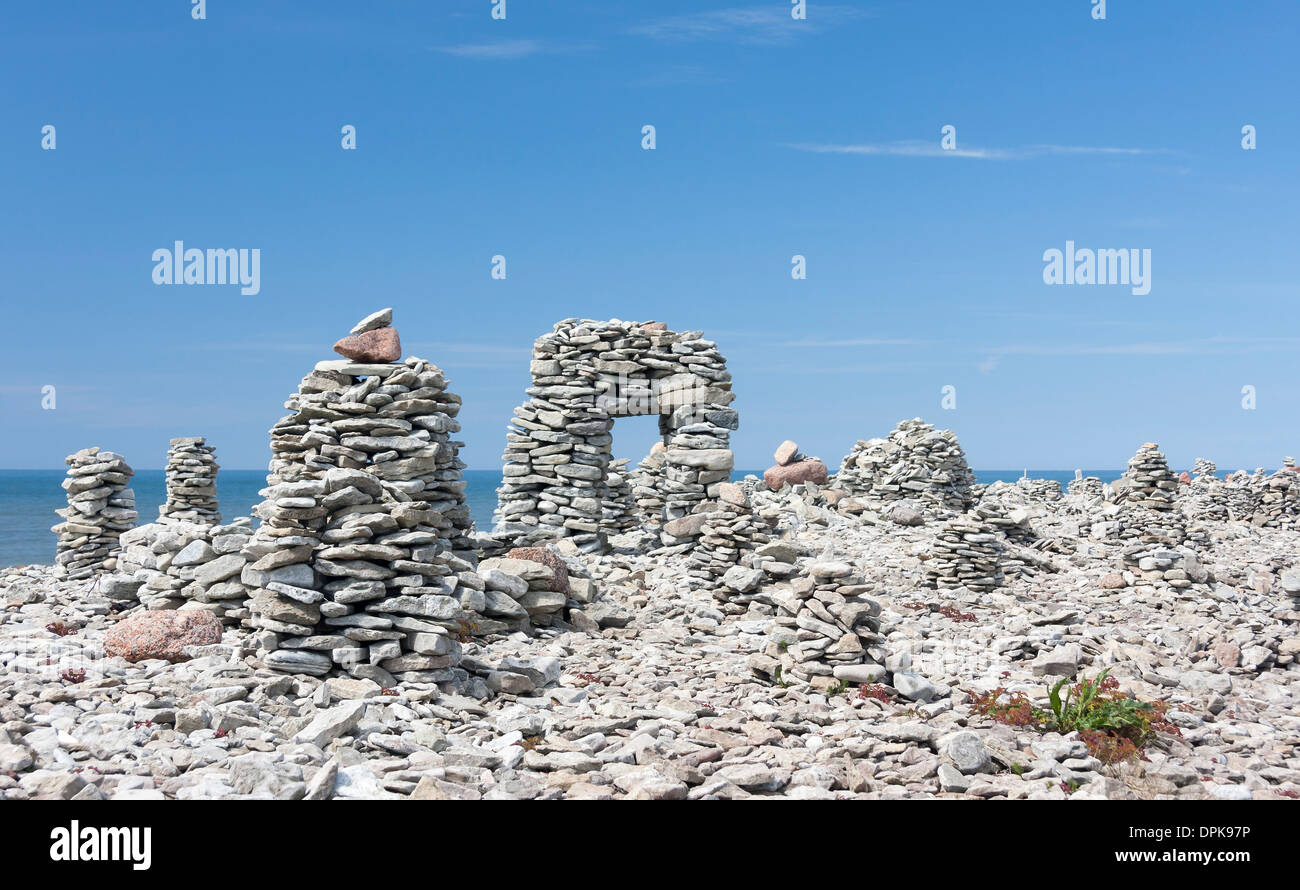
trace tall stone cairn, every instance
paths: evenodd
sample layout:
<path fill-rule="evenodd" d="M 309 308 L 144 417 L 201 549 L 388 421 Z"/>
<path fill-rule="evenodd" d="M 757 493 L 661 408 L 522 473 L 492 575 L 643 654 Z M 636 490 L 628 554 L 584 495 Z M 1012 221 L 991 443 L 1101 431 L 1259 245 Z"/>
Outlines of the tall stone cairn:
<path fill-rule="evenodd" d="M 637 509 L 635 504 L 628 466 L 628 458 L 611 461 L 607 473 L 608 494 L 603 505 L 602 516 L 602 525 L 611 535 L 637 528 Z"/>
<path fill-rule="evenodd" d="M 1175 499 L 1178 492 L 1178 477 L 1170 470 L 1166 458 L 1155 443 L 1145 443 L 1129 461 L 1127 471 L 1113 486 L 1116 493 L 1116 502 L 1163 512 L 1172 511 L 1175 507 Z"/>
<path fill-rule="evenodd" d="M 528 546 L 566 537 L 582 550 L 592 551 L 604 548 L 603 505 L 607 497 L 613 422 L 618 417 L 657 414 L 664 445 L 663 520 L 687 516 L 699 504 L 716 496 L 717 486 L 728 479 L 734 464 L 728 434 L 738 426 L 738 415 L 732 408 L 731 376 L 715 343 L 702 338 L 702 331 L 675 332 L 656 322 L 600 321 L 574 318 L 562 321 L 534 342 L 529 400 L 515 409 L 503 458 L 503 485 L 499 488 L 494 533 Z"/>
<path fill-rule="evenodd" d="M 857 499 L 880 504 L 906 499 L 947 512 L 961 512 L 969 509 L 974 499 L 975 479 L 955 434 L 949 430 L 939 430 L 918 418 L 900 422 L 888 437 L 859 441 L 843 460 L 834 485 Z"/>
<path fill-rule="evenodd" d="M 69 468 L 62 486 L 67 493 L 67 507 L 54 511 L 65 520 L 52 527 L 57 539 L 54 572 L 56 577 L 79 580 L 114 571 L 120 547 L 120 535 L 134 525 L 138 517 L 135 507 L 134 491 L 126 487 L 134 472 L 121 455 L 93 447 L 76 452 L 65 459 Z"/>
<path fill-rule="evenodd" d="M 160 522 L 178 521 L 217 525 L 221 520 L 218 503 L 216 483 L 219 466 L 216 462 L 214 446 L 207 446 L 204 437 L 171 438 L 165 475 L 166 502 L 159 508 Z"/>
<path fill-rule="evenodd" d="M 459 636 L 473 629 L 484 594 L 469 552 L 462 550 L 470 525 L 456 440 L 460 399 L 447 391 L 443 371 L 419 358 L 399 362 L 396 333 L 387 334 L 391 309 L 363 320 L 335 349 L 354 358 L 319 363 L 285 404 L 291 412 L 271 429 L 272 459 L 263 501 L 255 510 L 263 522 L 245 550 L 255 560 L 242 571 L 242 582 L 256 589 L 250 601 L 253 624 L 263 631 L 264 664 L 274 669 L 320 675 L 338 669 L 385 684 L 394 679 L 436 683 L 461 679 Z"/>

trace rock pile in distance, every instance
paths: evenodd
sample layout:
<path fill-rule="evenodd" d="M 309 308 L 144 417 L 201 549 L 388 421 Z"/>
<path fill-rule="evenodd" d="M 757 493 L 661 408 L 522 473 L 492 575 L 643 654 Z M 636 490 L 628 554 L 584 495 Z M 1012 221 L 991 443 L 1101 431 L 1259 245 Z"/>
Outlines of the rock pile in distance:
<path fill-rule="evenodd" d="M 662 525 L 665 503 L 663 491 L 665 463 L 665 448 L 662 442 L 656 442 L 646 456 L 628 476 L 637 516 L 641 524 L 648 529 L 657 529 Z"/>
<path fill-rule="evenodd" d="M 214 446 L 207 446 L 204 437 L 171 438 L 165 473 L 166 502 L 159 508 L 160 521 L 177 521 L 215 524 L 221 521 L 217 495 L 217 475 L 219 466 L 216 462 Z"/>
<path fill-rule="evenodd" d="M 955 434 L 948 430 L 939 430 L 917 418 L 900 422 L 888 437 L 859 441 L 844 459 L 834 484 L 855 499 L 881 504 L 903 499 L 912 499 L 932 509 L 946 513 L 966 511 L 973 502 L 975 479 Z"/>
<path fill-rule="evenodd" d="M 134 473 L 121 455 L 91 447 L 67 456 L 68 471 L 62 485 L 67 494 L 67 507 L 55 512 L 64 520 L 51 528 L 56 536 L 55 575 L 77 581 L 115 570 L 120 535 L 134 525 L 138 517 L 133 490 L 126 487 Z"/>
<path fill-rule="evenodd" d="M 1128 467 L 1122 478 L 1113 484 L 1116 502 L 1130 504 L 1158 511 L 1173 511 L 1179 484 L 1177 476 L 1170 470 L 1166 458 L 1155 443 L 1145 443 L 1128 463 Z"/>
<path fill-rule="evenodd" d="M 227 625 L 247 624 L 250 614 L 246 604 L 251 591 L 240 579 L 251 555 L 246 550 L 253 532 L 250 518 L 241 517 L 224 526 L 177 520 L 141 525 L 123 534 L 117 574 L 106 579 L 104 592 L 111 597 L 137 599 L 149 609 L 196 609 L 210 612 Z"/>

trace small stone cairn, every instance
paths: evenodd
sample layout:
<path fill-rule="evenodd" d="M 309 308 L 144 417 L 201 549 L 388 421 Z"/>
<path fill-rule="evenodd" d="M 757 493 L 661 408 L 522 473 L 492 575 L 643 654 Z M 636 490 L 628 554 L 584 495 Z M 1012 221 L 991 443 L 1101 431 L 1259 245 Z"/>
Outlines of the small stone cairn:
<path fill-rule="evenodd" d="M 805 566 L 801 572 L 770 595 L 776 614 L 770 626 L 767 646 L 762 653 L 751 657 L 749 665 L 757 676 L 771 681 L 796 680 L 825 688 L 837 682 L 848 684 L 876 682 L 885 676 L 884 668 L 871 662 L 867 647 L 879 643 L 881 604 L 867 596 L 871 588 L 848 562 L 823 558 Z"/>
<path fill-rule="evenodd" d="M 1125 474 L 1113 484 L 1116 502 L 1145 508 L 1159 512 L 1168 512 L 1174 510 L 1179 484 L 1178 477 L 1170 470 L 1166 458 L 1155 443 L 1145 443 L 1129 462 Z"/>
<path fill-rule="evenodd" d="M 159 508 L 160 522 L 191 522 L 215 524 L 220 522 L 216 483 L 219 466 L 216 462 L 215 447 L 206 445 L 204 437 L 171 438 L 165 475 L 166 502 Z"/>
<path fill-rule="evenodd" d="M 665 504 L 663 493 L 666 449 L 662 442 L 656 442 L 647 455 L 628 476 L 636 512 L 642 527 L 652 531 L 662 526 Z"/>
<path fill-rule="evenodd" d="M 1106 495 L 1105 486 L 1100 477 L 1094 476 L 1083 477 L 1081 470 L 1076 470 L 1074 478 L 1067 485 L 1067 495 L 1086 501 L 1099 502 L 1105 500 Z"/>
<path fill-rule="evenodd" d="M 887 438 L 859 441 L 844 459 L 834 484 L 854 499 L 873 504 L 886 504 L 908 498 L 938 513 L 965 512 L 974 501 L 975 479 L 955 434 L 948 430 L 939 430 L 917 418 L 900 422 Z"/>
<path fill-rule="evenodd" d="M 67 494 L 67 507 L 54 511 L 64 520 L 50 529 L 56 536 L 55 577 L 80 580 L 115 571 L 121 533 L 131 528 L 137 520 L 134 492 L 126 487 L 134 472 L 121 455 L 93 447 L 73 453 L 64 460 L 69 468 L 62 486 Z"/>
<path fill-rule="evenodd" d="M 611 534 L 617 534 L 629 531 L 638 527 L 637 506 L 635 502 L 628 467 L 629 459 L 611 460 L 607 473 L 608 493 L 603 504 L 602 517 L 602 526 Z"/>
<path fill-rule="evenodd" d="M 713 584 L 731 569 L 741 563 L 743 557 L 758 547 L 770 541 L 769 526 L 752 509 L 742 487 L 730 482 L 719 485 L 719 501 L 702 507 L 698 513 L 679 521 L 684 522 L 700 517 L 699 533 L 688 559 L 688 575 L 706 584 Z M 675 530 L 671 522 L 668 528 Z"/>
<path fill-rule="evenodd" d="M 948 520 L 941 528 L 929 559 L 925 563 L 926 585 L 943 591 L 962 587 L 974 592 L 988 592 L 1002 585 L 1004 580 L 1005 547 L 998 526 L 980 518 L 978 514 L 971 513 Z"/>

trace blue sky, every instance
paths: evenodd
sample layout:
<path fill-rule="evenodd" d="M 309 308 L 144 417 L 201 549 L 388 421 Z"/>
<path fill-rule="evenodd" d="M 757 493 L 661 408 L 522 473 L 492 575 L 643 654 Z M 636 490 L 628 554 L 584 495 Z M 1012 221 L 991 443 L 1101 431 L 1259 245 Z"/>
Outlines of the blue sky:
<path fill-rule="evenodd" d="M 497 467 L 511 408 L 523 398 L 531 340 L 565 316 L 652 319 L 706 332 L 728 357 L 738 397 L 737 467 L 762 468 L 785 437 L 835 465 L 851 446 L 915 415 L 956 431 L 977 469 L 1121 467 L 1143 441 L 1159 441 L 1179 468 L 1204 455 L 1226 468 L 1272 466 L 1300 449 L 1296 373 L 1297 145 L 1295 3 L 1161 3 L 1109 0 L 1106 21 L 1092 20 L 1089 1 L 808 3 L 806 21 L 792 20 L 789 2 L 508 2 L 505 21 L 491 19 L 492 0 L 261 3 L 209 0 L 206 21 L 192 20 L 189 1 L 6 3 L 0 14 L 0 290 L 8 324 L 0 357 L 0 467 L 61 467 L 64 454 L 93 443 L 122 452 L 138 469 L 163 466 L 168 437 L 206 434 L 227 468 L 265 467 L 267 431 L 298 381 L 363 314 L 391 304 L 406 351 L 441 364 L 464 401 L 464 456 L 473 469 Z M 178 239 L 195 248 L 259 248 L 262 292 L 244 297 L 235 286 L 155 286 L 151 254 Z M 1078 247 L 1151 250 L 1151 293 L 1136 297 L 1129 287 L 1045 285 L 1044 250 Z M 653 420 L 618 423 L 615 453 L 638 458 L 654 438 Z M 957 127 L 958 152 L 940 150 L 942 126 Z M 342 125 L 357 127 L 357 151 L 341 150 Z M 507 280 L 489 277 L 493 255 L 507 256 Z M 807 257 L 807 280 L 791 279 L 792 255 Z M 56 126 L 57 149 L 41 150 L 41 127 Z M 656 126 L 657 149 L 641 150 L 643 125 Z M 57 409 L 40 408 L 45 384 L 57 386 Z M 1245 124 L 1257 127 L 1257 150 L 1240 147 Z M 940 409 L 943 386 L 956 387 L 957 409 Z M 1256 387 L 1256 409 L 1241 408 L 1245 385 Z"/>

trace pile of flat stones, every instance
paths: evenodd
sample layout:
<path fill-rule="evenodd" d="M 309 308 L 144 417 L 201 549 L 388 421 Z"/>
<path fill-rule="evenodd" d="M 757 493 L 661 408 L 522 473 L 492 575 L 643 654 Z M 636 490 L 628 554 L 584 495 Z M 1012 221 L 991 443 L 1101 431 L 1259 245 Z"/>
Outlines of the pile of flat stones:
<path fill-rule="evenodd" d="M 1129 460 L 1127 469 L 1122 478 L 1113 484 L 1116 502 L 1134 505 L 1158 511 L 1173 511 L 1179 485 L 1178 477 L 1170 470 L 1166 458 L 1155 443 L 1147 443 Z"/>
<path fill-rule="evenodd" d="M 133 490 L 126 487 L 134 473 L 121 455 L 92 446 L 68 456 L 65 460 L 68 466 L 67 476 L 62 483 L 67 495 L 67 507 L 54 511 L 64 520 L 50 528 L 56 536 L 55 577 L 80 580 L 115 571 L 121 533 L 133 527 L 138 517 Z"/>
<path fill-rule="evenodd" d="M 215 447 L 206 445 L 204 437 L 171 438 L 165 473 L 166 502 L 159 508 L 160 522 L 189 522 L 215 524 L 221 521 L 217 495 L 217 475 L 219 467 L 215 457 Z"/>
<path fill-rule="evenodd" d="M 741 563 L 745 555 L 771 540 L 769 533 L 770 527 L 751 507 L 742 487 L 734 483 L 725 483 L 720 486 L 720 499 L 679 522 L 684 523 L 699 519 L 699 532 L 694 542 L 688 558 L 688 575 L 708 585 L 720 579 L 731 569 Z"/>
<path fill-rule="evenodd" d="M 595 600 L 594 586 L 589 578 L 577 575 L 555 551 L 543 547 L 523 547 L 510 549 L 505 556 L 485 559 L 479 564 L 478 573 L 484 583 L 488 601 L 480 610 L 495 623 L 487 629 L 481 623 L 475 632 L 486 630 L 498 633 L 525 631 L 531 626 L 547 627 L 567 617 L 566 609 L 588 605 Z"/>
<path fill-rule="evenodd" d="M 1025 492 L 1031 500 L 1041 502 L 1052 502 L 1059 501 L 1063 495 L 1060 482 L 1056 480 L 1023 477 L 1016 482 L 1016 486 Z"/>
<path fill-rule="evenodd" d="M 1291 459 L 1287 458 L 1288 463 L 1280 470 L 1269 477 L 1261 493 L 1258 507 L 1251 519 L 1254 524 L 1274 528 L 1292 528 L 1300 524 L 1300 475 Z"/>
<path fill-rule="evenodd" d="M 662 442 L 655 442 L 648 454 L 628 476 L 637 517 L 643 528 L 658 529 L 663 523 L 665 504 L 663 491 L 666 449 Z"/>
<path fill-rule="evenodd" d="M 1100 477 L 1094 476 L 1084 477 L 1081 471 L 1076 470 L 1074 479 L 1069 482 L 1067 488 L 1067 494 L 1074 497 L 1090 501 L 1101 501 L 1105 499 L 1106 495 L 1105 485 Z"/>
<path fill-rule="evenodd" d="M 105 579 L 100 591 L 115 599 L 136 599 L 148 609 L 200 609 L 212 612 L 227 625 L 249 626 L 250 613 L 246 604 L 251 591 L 239 580 L 250 558 L 245 550 L 252 536 L 251 518 L 241 517 L 228 524 L 220 525 L 179 520 L 163 521 L 136 527 L 121 535 L 122 550 L 116 574 Z"/>
<path fill-rule="evenodd" d="M 611 461 L 607 473 L 608 492 L 603 504 L 602 515 L 602 526 L 611 534 L 618 534 L 638 527 L 637 506 L 634 499 L 627 458 Z"/>
<path fill-rule="evenodd" d="M 1130 573 L 1131 583 L 1158 588 L 1184 589 L 1209 581 L 1209 573 L 1201 564 L 1197 550 L 1210 544 L 1209 538 L 1201 529 L 1188 526 L 1181 515 L 1138 507 L 1131 507 L 1120 512 L 1118 536 L 1122 547 L 1120 554 L 1123 569 Z"/>
<path fill-rule="evenodd" d="M 1198 460 L 1194 478 L 1183 495 L 1180 507 L 1184 514 L 1195 519 L 1218 521 L 1247 521 L 1256 526 L 1272 528 L 1293 528 L 1300 524 L 1300 476 L 1291 458 L 1285 458 L 1283 467 L 1272 475 L 1259 468 L 1253 474 L 1239 471 L 1221 479 L 1214 475 L 1214 466 L 1211 462 Z"/>
<path fill-rule="evenodd" d="M 1215 477 L 1217 474 L 1217 467 L 1214 461 L 1203 458 L 1196 458 L 1191 474 L 1194 481 L 1208 477 Z"/>
<path fill-rule="evenodd" d="M 926 585 L 943 591 L 963 588 L 975 592 L 987 592 L 1001 586 L 1004 581 L 1005 546 L 999 528 L 973 512 L 948 520 L 942 527 L 924 565 Z"/>
<path fill-rule="evenodd" d="M 662 492 L 664 520 L 687 516 L 699 504 L 716 496 L 717 485 L 728 479 L 734 463 L 728 436 L 738 425 L 738 414 L 728 407 L 734 397 L 726 364 L 715 343 L 703 339 L 700 332 L 671 332 L 661 323 L 566 319 L 534 342 L 529 400 L 515 409 L 503 459 L 503 484 L 499 490 L 494 532 L 530 545 L 568 536 L 585 552 L 605 548 L 602 521 L 614 418 L 657 413 L 665 447 Z"/>
<path fill-rule="evenodd" d="M 775 682 L 797 680 L 819 687 L 877 682 L 886 675 L 884 668 L 873 662 L 868 650 L 880 641 L 880 603 L 866 595 L 872 590 L 849 562 L 832 559 L 821 559 L 805 566 L 802 571 L 769 595 L 776 612 L 768 631 L 768 642 L 763 652 L 750 658 L 749 666 L 757 676 Z"/>
<path fill-rule="evenodd" d="M 263 521 L 246 548 L 252 560 L 242 571 L 241 580 L 255 591 L 249 603 L 267 668 L 319 676 L 337 669 L 376 682 L 464 682 L 459 639 L 473 632 L 484 590 L 468 546 L 469 519 L 455 434 L 461 399 L 447 391 L 443 371 L 421 359 L 411 358 L 402 363 L 321 362 L 285 404 L 291 412 L 271 428 L 272 459 L 263 501 L 254 511 Z M 392 318 L 380 316 L 381 328 Z"/>
<path fill-rule="evenodd" d="M 883 504 L 902 499 L 911 499 L 932 510 L 947 513 L 965 511 L 971 506 L 974 496 L 975 479 L 955 434 L 948 430 L 936 430 L 933 425 L 916 418 L 900 422 L 887 438 L 859 441 L 844 459 L 834 484 L 853 498 L 875 504 Z"/>
<path fill-rule="evenodd" d="M 1033 514 L 1026 505 L 1014 503 L 1006 489 L 1012 489 L 1028 498 L 1028 493 L 1022 493 L 1019 486 L 1009 486 L 1004 483 L 994 483 L 984 494 L 976 505 L 969 512 L 980 521 L 996 528 L 1010 541 L 1028 546 L 1038 537 L 1030 522 Z"/>

